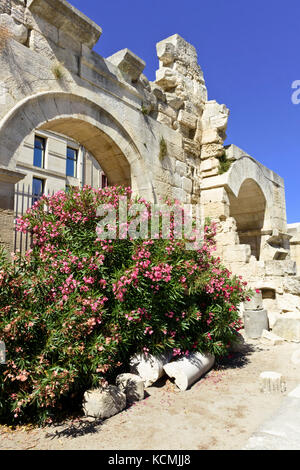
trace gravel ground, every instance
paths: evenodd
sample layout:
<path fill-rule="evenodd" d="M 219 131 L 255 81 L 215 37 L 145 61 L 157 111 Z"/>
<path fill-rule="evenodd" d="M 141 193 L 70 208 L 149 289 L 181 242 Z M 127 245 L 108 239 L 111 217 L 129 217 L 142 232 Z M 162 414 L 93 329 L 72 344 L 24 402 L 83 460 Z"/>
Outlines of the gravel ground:
<path fill-rule="evenodd" d="M 25 427 L 14 429 L 0 425 L 0 450 L 73 450 L 215 450 L 242 449 L 249 438 L 258 428 L 265 421 L 280 407 L 284 397 L 300 383 L 300 365 L 293 365 L 290 359 L 292 354 L 300 345 L 286 342 L 281 345 L 271 346 L 252 340 L 246 343 L 241 351 L 233 354 L 211 371 L 187 391 L 182 392 L 166 377 L 153 386 L 146 389 L 147 398 L 106 421 L 90 421 L 84 418 L 69 420 L 60 425 L 39 429 L 29 429 Z M 287 385 L 286 392 L 277 394 L 264 394 L 259 391 L 259 376 L 262 371 L 278 371 L 285 376 Z"/>

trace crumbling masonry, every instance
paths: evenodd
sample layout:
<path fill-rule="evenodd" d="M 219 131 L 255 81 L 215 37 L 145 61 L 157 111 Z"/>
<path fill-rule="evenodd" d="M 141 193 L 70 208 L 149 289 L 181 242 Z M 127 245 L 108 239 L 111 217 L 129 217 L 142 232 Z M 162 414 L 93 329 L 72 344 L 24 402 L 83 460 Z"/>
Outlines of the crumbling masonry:
<path fill-rule="evenodd" d="M 2 88 L 2 100 L 0 106 L 0 235 L 3 244 L 10 245 L 13 220 L 13 186 L 25 176 L 16 169 L 23 142 L 35 128 L 62 133 L 76 140 L 95 156 L 108 177 L 109 183 L 131 185 L 133 191 L 154 202 L 161 196 L 169 196 L 186 203 L 201 204 L 203 214 L 219 222 L 218 253 L 232 271 L 243 276 L 253 287 L 262 289 L 265 306 L 268 310 L 271 327 L 278 316 L 300 318 L 300 287 L 295 259 L 299 259 L 300 239 L 295 225 L 288 230 L 286 218 L 284 184 L 282 178 L 234 145 L 224 146 L 229 112 L 225 105 L 207 99 L 207 91 L 195 48 L 177 34 L 157 43 L 159 65 L 154 82 L 150 82 L 142 73 L 146 63 L 126 48 L 105 59 L 93 51 L 93 47 L 100 38 L 101 28 L 64 0 L 0 0 L 0 81 Z"/>

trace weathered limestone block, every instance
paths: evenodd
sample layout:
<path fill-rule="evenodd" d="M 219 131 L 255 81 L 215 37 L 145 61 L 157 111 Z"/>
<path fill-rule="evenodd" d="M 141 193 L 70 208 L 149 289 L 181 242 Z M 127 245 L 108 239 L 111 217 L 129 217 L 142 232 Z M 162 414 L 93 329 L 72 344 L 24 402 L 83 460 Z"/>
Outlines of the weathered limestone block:
<path fill-rule="evenodd" d="M 193 182 L 190 178 L 182 177 L 182 189 L 184 189 L 187 193 L 191 193 L 192 191 L 193 186 Z"/>
<path fill-rule="evenodd" d="M 172 189 L 172 193 L 171 193 L 173 198 L 177 200 L 182 201 L 185 203 L 189 202 L 187 201 L 186 200 L 186 195 L 185 191 L 181 188 L 179 188 L 173 187 Z"/>
<path fill-rule="evenodd" d="M 283 288 L 285 292 L 291 294 L 295 295 L 300 296 L 300 279 L 298 278 L 285 278 L 283 281 Z"/>
<path fill-rule="evenodd" d="M 84 398 L 83 409 L 86 416 L 90 416 L 97 419 L 105 419 L 110 417 L 116 414 L 125 409 L 126 405 L 126 394 L 117 387 L 111 385 L 106 388 L 101 388 L 93 390 L 88 391 L 84 394 Z"/>
<path fill-rule="evenodd" d="M 230 213 L 230 209 L 228 195 L 224 188 L 210 188 L 212 189 L 202 190 L 201 193 L 201 204 L 204 210 L 204 217 L 211 217 L 215 219 L 227 219 Z"/>
<path fill-rule="evenodd" d="M 213 367 L 215 359 L 213 355 L 209 354 L 195 353 L 187 357 L 183 357 L 175 361 L 169 363 L 164 366 L 164 369 L 167 375 L 172 378 L 175 378 L 175 383 L 179 388 L 180 390 L 184 391 L 194 383 L 209 370 Z"/>
<path fill-rule="evenodd" d="M 256 292 L 256 290 L 250 299 L 250 301 L 245 301 L 244 304 L 244 309 L 247 310 L 263 310 L 263 306 L 262 293 L 260 292 Z"/>
<path fill-rule="evenodd" d="M 265 371 L 260 374 L 260 391 L 266 393 L 282 393 L 286 391 L 286 383 L 284 377 L 279 373 L 271 371 Z"/>
<path fill-rule="evenodd" d="M 35 31 L 36 31 L 46 38 L 50 39 L 53 43 L 58 44 L 59 37 L 59 33 L 58 28 L 41 17 L 40 17 L 36 15 L 27 15 L 26 19 L 26 23 L 31 30 Z M 32 35 L 32 31 L 31 32 Z"/>
<path fill-rule="evenodd" d="M 170 355 L 163 355 L 156 357 L 152 355 L 137 354 L 131 358 L 130 363 L 130 371 L 131 373 L 139 375 L 144 382 L 146 388 L 155 383 L 158 379 L 164 375 L 164 371 L 163 367 L 170 359 Z"/>
<path fill-rule="evenodd" d="M 27 40 L 28 35 L 28 31 L 26 27 L 24 25 L 15 23 L 14 19 L 6 13 L 2 13 L 4 14 L 0 14 L 0 30 L 4 30 L 3 29 L 7 30 L 8 34 L 17 41 L 23 44 L 25 44 Z"/>
<path fill-rule="evenodd" d="M 139 82 L 142 84 L 143 88 L 149 92 L 150 94 L 151 92 L 151 85 L 147 77 L 142 73 L 139 78 Z"/>
<path fill-rule="evenodd" d="M 246 152 L 235 145 L 231 144 L 232 145 L 224 146 L 224 148 L 226 151 L 226 156 L 228 160 L 230 160 L 234 161 L 239 159 L 243 157 L 244 156 L 249 156 Z"/>
<path fill-rule="evenodd" d="M 167 66 L 172 64 L 174 62 L 175 56 L 175 45 L 169 42 L 162 41 L 158 43 L 157 43 L 156 47 L 157 51 L 157 55 L 160 61 L 162 62 L 163 66 Z"/>
<path fill-rule="evenodd" d="M 163 91 L 156 83 L 150 82 L 151 90 L 152 93 L 157 99 L 158 100 L 162 102 L 166 102 L 166 93 L 163 92 Z M 173 94 L 172 95 L 173 97 Z"/>
<path fill-rule="evenodd" d="M 245 333 L 248 338 L 256 339 L 261 337 L 263 330 L 269 330 L 268 318 L 266 310 L 244 310 L 244 325 Z"/>
<path fill-rule="evenodd" d="M 197 53 L 195 47 L 186 41 L 178 34 L 173 35 L 161 41 L 156 44 L 158 59 L 165 65 L 170 65 L 175 60 L 182 60 L 183 64 L 187 64 L 197 66 L 198 62 Z"/>
<path fill-rule="evenodd" d="M 207 127 L 218 127 L 215 125 L 210 125 L 211 118 L 212 120 L 213 118 L 213 122 L 217 123 L 216 117 L 217 118 L 224 118 L 229 115 L 229 111 L 227 107 L 223 104 L 219 104 L 216 100 L 210 100 L 206 102 L 203 113 L 202 120 L 204 126 Z"/>
<path fill-rule="evenodd" d="M 212 157 L 212 158 L 204 160 L 201 161 L 200 166 L 200 171 L 203 172 L 208 172 L 212 170 L 218 170 L 219 166 L 219 160 L 216 158 Z"/>
<path fill-rule="evenodd" d="M 215 128 L 220 131 L 221 130 L 226 130 L 228 121 L 228 111 L 226 107 L 226 111 L 218 114 L 217 116 L 212 116 L 210 119 L 210 124 L 212 128 Z"/>
<path fill-rule="evenodd" d="M 177 76 L 171 69 L 167 68 L 161 68 L 156 71 L 156 81 L 155 83 L 165 91 L 166 91 L 176 86 L 178 82 L 178 78 Z"/>
<path fill-rule="evenodd" d="M 106 59 L 118 67 L 120 71 L 130 78 L 133 82 L 137 81 L 142 73 L 145 67 L 145 62 L 128 49 L 126 48 L 117 52 L 111 56 Z"/>
<path fill-rule="evenodd" d="M 184 163 L 180 161 L 176 161 L 176 173 L 177 173 L 181 176 L 185 176 L 187 173 L 187 165 Z"/>
<path fill-rule="evenodd" d="M 184 100 L 175 94 L 166 92 L 165 95 L 167 104 L 173 108 L 173 109 L 178 110 L 183 106 L 184 102 Z"/>
<path fill-rule="evenodd" d="M 237 233 L 235 232 L 230 232 L 226 233 L 217 233 L 217 235 L 215 237 L 216 242 L 217 246 L 223 246 L 223 247 L 227 246 L 231 246 L 231 247 L 238 244 L 239 242 L 239 238 Z"/>
<path fill-rule="evenodd" d="M 81 55 L 81 48 L 82 46 L 79 39 L 78 38 L 76 39 L 71 36 L 63 31 L 62 30 L 58 30 L 58 46 L 64 49 L 74 51 L 77 55 Z"/>
<path fill-rule="evenodd" d="M 61 64 L 73 73 L 78 74 L 79 70 L 79 65 L 78 56 L 73 51 L 60 47 L 50 40 L 45 38 L 41 33 L 35 30 L 32 30 L 30 35 L 29 42 L 29 47 L 34 51 L 47 58 L 53 62 L 53 66 L 59 63 Z"/>
<path fill-rule="evenodd" d="M 172 118 L 165 114 L 158 111 L 156 120 L 161 123 L 167 125 L 168 127 L 172 127 Z"/>
<path fill-rule="evenodd" d="M 202 132 L 202 137 L 201 141 L 202 145 L 214 143 L 218 143 L 222 144 L 223 143 L 223 139 L 217 129 L 203 129 Z"/>
<path fill-rule="evenodd" d="M 144 399 L 144 381 L 138 375 L 127 373 L 119 375 L 116 379 L 116 384 L 119 389 L 126 394 L 127 402 L 132 403 L 136 401 L 140 401 Z"/>
<path fill-rule="evenodd" d="M 226 261 L 233 262 L 241 262 L 248 263 L 250 259 L 251 255 L 251 249 L 249 245 L 243 244 L 239 244 L 241 245 L 231 246 L 226 246 L 223 253 L 225 262 Z"/>
<path fill-rule="evenodd" d="M 290 260 L 269 260 L 264 263 L 265 267 L 265 271 L 267 276 L 292 276 L 296 275 L 296 264 L 294 261 Z"/>
<path fill-rule="evenodd" d="M 211 143 L 209 144 L 203 144 L 201 150 L 201 158 L 204 159 L 214 157 L 220 157 L 223 155 L 224 151 L 223 145 L 219 143 Z"/>
<path fill-rule="evenodd" d="M 300 311 L 300 296 L 292 295 L 294 294 L 285 293 L 281 295 L 277 295 L 277 304 L 279 309 L 284 312 L 289 312 Z"/>
<path fill-rule="evenodd" d="M 171 118 L 172 121 L 176 119 L 177 117 L 177 112 L 170 106 L 164 103 L 158 103 L 158 107 L 157 108 L 159 112 L 164 114 Z"/>
<path fill-rule="evenodd" d="M 202 132 L 203 130 L 202 143 L 203 145 L 207 145 L 212 143 L 218 144 L 222 144 L 226 137 L 225 132 L 227 127 L 229 112 L 225 105 L 220 105 L 214 100 L 205 103 L 205 104 L 201 120 Z M 202 153 L 205 155 L 205 152 Z"/>
<path fill-rule="evenodd" d="M 269 326 L 272 331 L 273 331 L 273 328 L 278 318 L 280 318 L 280 313 L 276 311 L 269 311 L 268 309 L 268 316 Z"/>
<path fill-rule="evenodd" d="M 267 330 L 263 330 L 261 337 L 262 342 L 267 343 L 265 344 L 277 345 L 282 344 L 284 341 L 284 339 Z"/>
<path fill-rule="evenodd" d="M 197 157 L 200 155 L 200 145 L 196 142 L 195 141 L 188 138 L 183 138 L 183 147 L 185 151 L 186 151 L 190 154 Z"/>
<path fill-rule="evenodd" d="M 195 129 L 197 124 L 197 116 L 190 114 L 183 110 L 180 110 L 178 116 L 178 122 L 182 125 L 189 128 L 190 129 Z"/>
<path fill-rule="evenodd" d="M 87 45 L 91 50 L 98 41 L 102 33 L 102 28 L 78 10 L 65 0 L 44 0 L 27 0 L 27 8 L 32 14 L 40 17 L 75 39 L 80 39 L 80 43 Z"/>
<path fill-rule="evenodd" d="M 203 107 L 208 98 L 207 89 L 204 83 L 204 79 L 202 84 L 197 81 L 194 81 L 194 93 L 192 97 L 193 102 L 197 105 L 201 105 L 201 109 Z M 195 101 L 198 100 L 198 103 Z"/>
<path fill-rule="evenodd" d="M 288 341 L 300 342 L 300 315 L 298 318 L 292 315 L 283 316 L 281 315 L 276 321 L 273 327 L 272 332 L 277 335 Z"/>

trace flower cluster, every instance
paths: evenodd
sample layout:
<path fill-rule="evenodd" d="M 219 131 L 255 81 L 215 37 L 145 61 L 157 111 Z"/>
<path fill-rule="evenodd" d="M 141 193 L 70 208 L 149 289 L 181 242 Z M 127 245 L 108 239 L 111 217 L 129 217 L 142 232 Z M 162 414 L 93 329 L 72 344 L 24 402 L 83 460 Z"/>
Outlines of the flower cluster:
<path fill-rule="evenodd" d="M 130 188 L 113 187 L 97 190 L 87 186 L 82 189 L 73 189 L 67 193 L 61 191 L 50 197 L 43 196 L 18 222 L 19 231 L 31 233 L 33 240 L 32 248 L 23 256 L 16 255 L 12 263 L 7 263 L 0 255 L 0 340 L 5 341 L 7 362 L 0 376 L 0 417 L 13 420 L 36 419 L 48 423 L 61 410 L 81 403 L 83 394 L 87 389 L 108 381 L 117 373 L 127 370 L 130 357 L 133 353 L 156 354 L 168 351 L 176 358 L 194 351 L 209 351 L 217 355 L 225 354 L 241 326 L 237 310 L 238 304 L 247 298 L 249 293 L 241 279 L 236 278 L 213 257 L 215 226 L 209 223 L 205 228 L 203 244 L 194 250 L 186 250 L 184 241 L 174 236 L 175 224 L 171 225 L 169 238 L 162 237 L 160 226 L 156 238 L 146 240 L 133 238 L 124 232 L 136 222 L 130 211 L 135 204 L 144 204 L 148 210 L 150 206 L 144 199 L 132 198 Z M 129 217 L 126 223 L 122 219 L 117 229 L 125 236 L 114 240 L 97 239 L 96 228 L 99 217 L 96 210 L 101 203 L 118 210 L 120 196 L 126 196 Z M 147 219 L 149 212 L 144 211 L 141 219 Z"/>

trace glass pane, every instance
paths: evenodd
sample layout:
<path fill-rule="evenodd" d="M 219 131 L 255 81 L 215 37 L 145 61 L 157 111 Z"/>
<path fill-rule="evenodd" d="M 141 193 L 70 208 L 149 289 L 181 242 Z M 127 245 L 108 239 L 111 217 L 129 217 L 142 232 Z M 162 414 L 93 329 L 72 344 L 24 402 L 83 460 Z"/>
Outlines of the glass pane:
<path fill-rule="evenodd" d="M 67 176 L 76 177 L 77 169 L 77 150 L 76 150 L 69 147 L 67 149 L 67 155 L 66 170 L 66 174 Z"/>
<path fill-rule="evenodd" d="M 102 177 L 102 188 L 104 188 L 108 186 L 108 183 L 106 175 L 103 174 Z"/>
<path fill-rule="evenodd" d="M 40 197 L 43 193 L 44 185 L 44 181 L 38 178 L 33 178 L 33 183 L 32 187 L 33 197 L 32 201 L 33 205 L 36 201 L 38 201 Z"/>
<path fill-rule="evenodd" d="M 37 137 L 35 137 L 34 157 L 33 165 L 42 168 L 44 165 L 44 157 L 45 143 L 44 139 Z"/>

